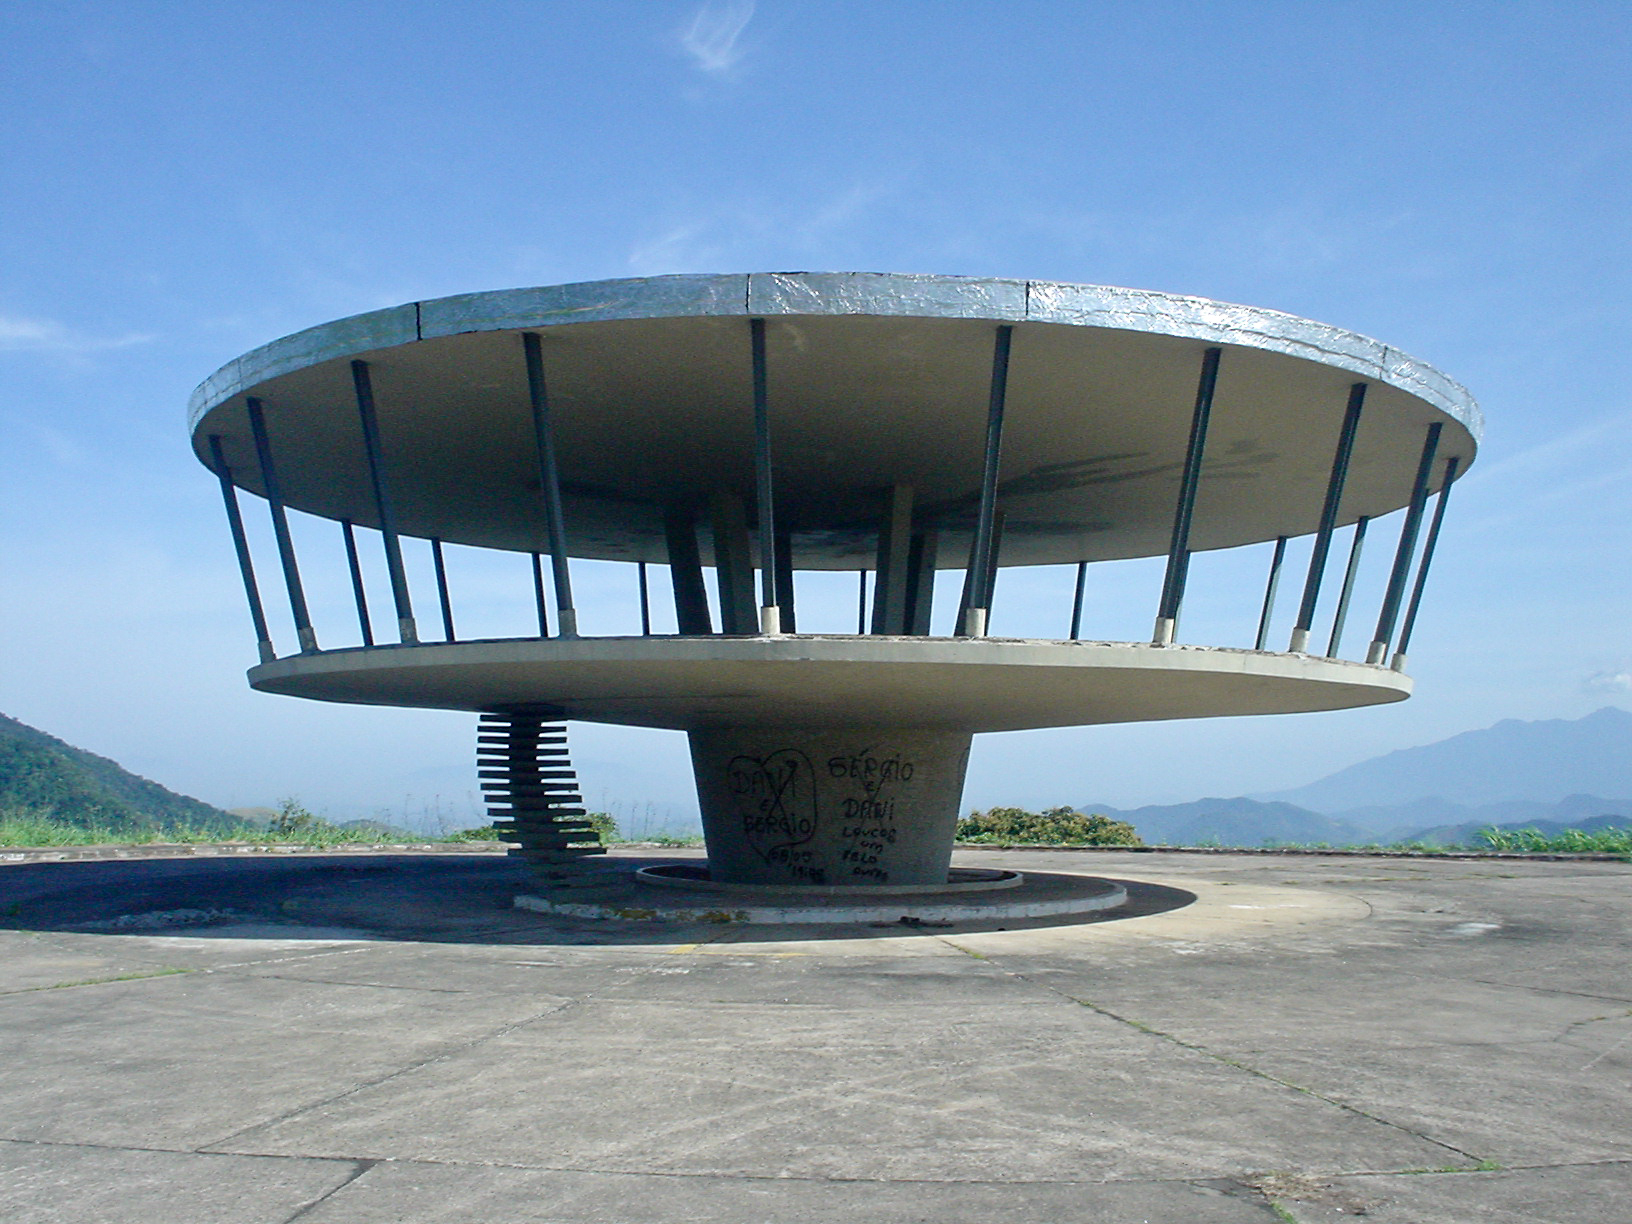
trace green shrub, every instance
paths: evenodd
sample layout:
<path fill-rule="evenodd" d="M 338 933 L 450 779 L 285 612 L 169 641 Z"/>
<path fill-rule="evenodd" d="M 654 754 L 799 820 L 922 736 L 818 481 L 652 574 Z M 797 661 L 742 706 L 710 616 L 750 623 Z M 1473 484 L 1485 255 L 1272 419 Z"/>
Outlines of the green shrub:
<path fill-rule="evenodd" d="M 972 812 L 958 822 L 956 835 L 959 841 L 978 843 L 1023 844 L 1105 845 L 1138 846 L 1143 844 L 1133 825 L 1097 814 L 1087 815 L 1065 805 L 1048 809 L 1040 814 L 1016 808 L 998 808 Z"/>

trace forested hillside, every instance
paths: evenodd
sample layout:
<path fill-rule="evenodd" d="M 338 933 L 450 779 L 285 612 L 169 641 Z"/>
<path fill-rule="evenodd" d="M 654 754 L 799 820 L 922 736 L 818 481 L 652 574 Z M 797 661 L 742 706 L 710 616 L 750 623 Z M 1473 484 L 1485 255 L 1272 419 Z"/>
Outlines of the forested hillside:
<path fill-rule="evenodd" d="M 239 823 L 223 811 L 128 772 L 113 761 L 78 748 L 7 716 L 0 715 L 0 812 L 44 816 L 81 826 L 160 825 L 166 826 L 229 827 Z"/>

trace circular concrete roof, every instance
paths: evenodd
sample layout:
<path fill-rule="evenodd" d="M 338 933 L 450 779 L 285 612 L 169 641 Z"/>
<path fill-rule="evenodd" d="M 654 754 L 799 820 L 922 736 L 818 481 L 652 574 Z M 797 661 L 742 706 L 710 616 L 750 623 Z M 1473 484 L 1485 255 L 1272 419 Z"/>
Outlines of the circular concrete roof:
<path fill-rule="evenodd" d="M 1342 709 L 1404 700 L 1412 690 L 1410 678 L 1386 668 L 1305 655 L 1188 646 L 1019 640 L 792 635 L 771 637 L 521 639 L 333 650 L 284 658 L 251 669 L 250 684 L 260 691 L 344 703 L 473 710 L 536 702 L 557 707 L 566 719 L 687 730 L 715 727 L 915 727 L 980 732 L 1182 718 Z"/>
<path fill-rule="evenodd" d="M 1006 515 L 1002 563 L 1033 564 L 1165 553 L 1202 356 L 1213 345 L 1223 352 L 1191 548 L 1212 549 L 1314 531 L 1351 383 L 1369 384 L 1340 520 L 1379 515 L 1405 505 L 1426 426 L 1444 423 L 1440 457 L 1472 462 L 1483 422 L 1467 391 L 1428 365 L 1363 336 L 1274 311 L 1146 291 L 1029 281 L 874 274 L 761 274 L 638 279 L 461 295 L 354 316 L 281 339 L 225 365 L 194 392 L 191 409 L 194 449 L 207 463 L 210 434 L 220 434 L 235 483 L 261 493 L 245 411 L 246 396 L 262 398 L 287 504 L 321 516 L 376 526 L 348 363 L 370 362 L 391 492 L 403 533 L 489 547 L 542 552 L 546 546 L 520 333 L 541 334 L 573 556 L 664 562 L 663 507 L 731 489 L 753 504 L 749 317 L 766 319 L 778 523 L 792 527 L 795 567 L 841 569 L 871 565 L 883 493 L 896 481 L 913 484 L 919 512 L 942 527 L 942 567 L 961 567 L 977 505 L 995 326 L 1014 324 L 1000 496 Z"/>

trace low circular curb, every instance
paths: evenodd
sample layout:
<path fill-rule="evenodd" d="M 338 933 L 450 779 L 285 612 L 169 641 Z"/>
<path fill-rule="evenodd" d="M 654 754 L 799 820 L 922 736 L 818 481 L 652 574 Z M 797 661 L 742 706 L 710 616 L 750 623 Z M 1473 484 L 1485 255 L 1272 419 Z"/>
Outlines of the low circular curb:
<path fill-rule="evenodd" d="M 926 894 L 969 893 L 1009 889 L 1022 886 L 1025 876 L 1013 870 L 953 867 L 949 870 L 946 884 L 889 885 L 847 885 L 839 889 L 826 885 L 737 884 L 711 880 L 706 864 L 676 863 L 638 868 L 632 875 L 638 884 L 670 888 L 680 888 L 732 896 L 752 897 L 790 894 L 815 898 L 864 896 L 881 898 Z"/>
<path fill-rule="evenodd" d="M 988 893 L 949 899 L 946 890 L 889 900 L 857 901 L 844 897 L 811 898 L 776 889 L 789 899 L 785 904 L 733 905 L 728 897 L 700 892 L 661 899 L 635 898 L 627 889 L 619 900 L 569 901 L 528 894 L 514 896 L 514 907 L 557 916 L 640 922 L 703 922 L 728 924 L 827 925 L 886 923 L 913 926 L 999 919 L 1032 919 L 1091 913 L 1116 908 L 1128 902 L 1127 891 L 1119 884 L 1096 878 L 1078 877 L 1079 886 L 1065 896 L 1053 895 L 1027 899 L 1025 883 L 997 894 Z"/>

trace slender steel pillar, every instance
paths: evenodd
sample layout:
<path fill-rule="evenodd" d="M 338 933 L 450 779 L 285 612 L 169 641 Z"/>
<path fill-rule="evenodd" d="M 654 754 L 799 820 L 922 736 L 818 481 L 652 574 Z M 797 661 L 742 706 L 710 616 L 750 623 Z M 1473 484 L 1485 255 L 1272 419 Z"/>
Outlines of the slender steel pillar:
<path fill-rule="evenodd" d="M 793 559 L 791 531 L 786 525 L 779 525 L 776 532 L 776 564 L 777 592 L 781 631 L 790 634 L 797 632 L 793 571 Z"/>
<path fill-rule="evenodd" d="M 859 581 L 857 635 L 864 635 L 867 631 L 867 571 L 865 568 L 858 570 Z"/>
<path fill-rule="evenodd" d="M 353 524 L 350 519 L 342 519 L 341 524 L 346 555 L 360 627 L 364 647 L 372 647 L 374 643 L 371 620 L 367 603 L 366 593 L 355 536 Z"/>
<path fill-rule="evenodd" d="M 1260 651 L 1265 650 L 1287 544 L 1287 536 L 1281 536 L 1276 538 L 1254 649 Z"/>
<path fill-rule="evenodd" d="M 570 638 L 578 637 L 576 615 L 571 592 L 563 513 L 551 420 L 539 336 L 531 332 L 523 334 L 523 340 L 531 409 L 539 467 L 541 492 L 543 496 L 560 637 Z"/>
<path fill-rule="evenodd" d="M 755 430 L 755 456 L 757 529 L 760 557 L 760 590 L 759 627 L 762 634 L 771 635 L 781 633 L 781 599 L 778 593 L 780 570 L 777 555 L 778 538 L 774 518 L 773 476 L 768 405 L 765 322 L 762 318 L 750 319 L 752 362 L 752 383 Z"/>
<path fill-rule="evenodd" d="M 394 512 L 384 477 L 383 456 L 368 363 L 355 359 L 351 365 L 369 475 L 384 546 L 401 642 L 411 644 L 418 641 L 417 627 L 413 613 Z"/>
<path fill-rule="evenodd" d="M 1327 657 L 1337 657 L 1361 557 L 1362 548 L 1370 518 L 1362 515 L 1357 521 L 1326 653 Z"/>
<path fill-rule="evenodd" d="M 225 460 L 220 435 L 210 435 L 209 440 L 213 467 L 219 479 L 230 530 L 257 641 L 258 656 L 261 663 L 269 663 L 277 657 L 271 641 L 241 515 L 235 486 L 231 480 L 230 469 Z"/>
<path fill-rule="evenodd" d="M 651 615 L 647 563 L 641 560 L 637 565 L 637 571 L 641 620 L 641 631 L 643 636 L 651 636 Z"/>
<path fill-rule="evenodd" d="M 897 483 L 892 488 L 887 506 L 880 520 L 872 619 L 873 634 L 898 635 L 906 633 L 908 589 L 910 585 L 910 554 L 914 490 L 911 484 Z"/>
<path fill-rule="evenodd" d="M 1367 655 L 1367 663 L 1381 664 L 1386 658 L 1403 599 L 1408 574 L 1426 504 L 1427 490 L 1443 424 L 1436 421 L 1428 428 L 1390 577 L 1375 634 Z"/>
<path fill-rule="evenodd" d="M 671 507 L 665 514 L 664 522 L 668 561 L 675 604 L 678 633 L 683 636 L 709 635 L 714 632 L 698 547 L 696 516 L 689 508 Z"/>
<path fill-rule="evenodd" d="M 1314 543 L 1298 618 L 1292 633 L 1289 651 L 1295 653 L 1306 652 L 1328 557 L 1367 387 L 1364 382 L 1352 385 L 1332 465 L 1328 486 Z"/>
<path fill-rule="evenodd" d="M 430 537 L 430 543 L 441 614 L 444 628 L 445 640 L 451 642 L 456 641 L 450 595 L 447 580 L 442 541 L 436 537 Z"/>
<path fill-rule="evenodd" d="M 990 591 L 985 580 L 993 564 L 993 526 L 1000 468 L 1003 421 L 1013 329 L 1012 325 L 1004 324 L 997 328 L 994 347 L 980 499 L 970 572 L 974 580 L 968 587 L 967 608 L 962 612 L 960 630 L 966 636 L 984 636 L 990 608 Z"/>
<path fill-rule="evenodd" d="M 1088 563 L 1087 561 L 1079 561 L 1077 565 L 1069 638 L 1073 641 L 1080 640 L 1080 636 Z"/>
<path fill-rule="evenodd" d="M 1000 507 L 994 512 L 991 538 L 988 550 L 988 559 L 986 569 L 982 579 L 986 602 L 986 619 L 988 623 L 995 599 L 995 586 L 999 571 L 999 561 L 1006 519 L 1006 511 Z"/>
<path fill-rule="evenodd" d="M 541 553 L 530 552 L 537 617 L 540 638 L 546 638 L 550 636 L 548 623 L 546 594 Z"/>
<path fill-rule="evenodd" d="M 1170 644 L 1174 639 L 1186 581 L 1190 554 L 1188 543 L 1201 472 L 1221 353 L 1220 348 L 1208 348 L 1204 354 L 1181 481 L 1160 605 L 1153 635 L 1153 642 L 1158 645 Z"/>
<path fill-rule="evenodd" d="M 1415 581 L 1391 666 L 1395 671 L 1403 671 L 1428 572 L 1437 544 L 1451 487 L 1459 464 L 1459 459 L 1453 456 L 1445 461 L 1443 483 L 1438 495 L 1434 513 L 1422 552 Z"/>
<path fill-rule="evenodd" d="M 277 478 L 265 423 L 262 401 L 255 397 L 247 397 L 247 410 L 263 483 L 265 489 L 292 614 L 301 651 L 312 652 L 319 649 L 309 614 L 300 578 L 285 508 Z"/>

